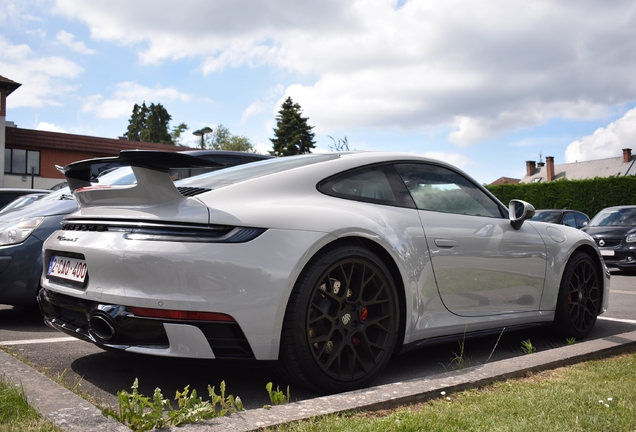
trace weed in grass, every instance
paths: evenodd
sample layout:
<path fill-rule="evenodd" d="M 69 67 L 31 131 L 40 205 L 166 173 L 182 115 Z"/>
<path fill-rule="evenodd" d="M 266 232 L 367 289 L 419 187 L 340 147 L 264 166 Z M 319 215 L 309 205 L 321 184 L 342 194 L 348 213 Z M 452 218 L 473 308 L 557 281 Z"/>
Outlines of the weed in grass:
<path fill-rule="evenodd" d="M 533 346 L 531 341 L 528 339 L 521 341 L 521 347 L 522 351 L 526 354 L 531 354 L 535 352 L 536 352 L 536 347 Z"/>
<path fill-rule="evenodd" d="M 458 341 L 459 346 L 460 350 L 459 354 L 453 352 L 454 357 L 450 360 L 449 366 L 454 365 L 455 369 L 463 369 L 471 366 L 470 359 L 465 357 L 465 339 Z"/>
<path fill-rule="evenodd" d="M 176 426 L 225 415 L 229 412 L 235 412 L 244 410 L 240 397 L 225 396 L 225 381 L 220 382 L 220 395 L 215 394 L 215 388 L 208 386 L 210 401 L 204 401 L 197 394 L 196 389 L 190 392 L 189 385 L 181 392 L 177 391 L 175 398 L 180 409 L 173 409 L 168 399 L 164 399 L 160 389 L 156 388 L 151 399 L 138 392 L 138 379 L 134 380 L 132 387 L 132 394 L 123 389 L 117 393 L 119 405 L 119 412 L 109 407 L 103 410 L 104 415 L 112 417 L 136 431 L 142 431 L 171 426 Z M 167 413 L 164 413 L 164 408 L 167 408 Z"/>
<path fill-rule="evenodd" d="M 576 338 L 572 337 L 568 337 L 567 339 L 566 337 L 566 342 L 568 346 L 571 345 L 575 344 L 576 340 Z"/>
<path fill-rule="evenodd" d="M 452 352 L 453 356 L 448 366 L 441 364 L 446 369 L 454 364 L 454 369 L 462 369 L 470 367 L 470 359 L 465 358 L 465 344 L 467 327 L 466 325 L 464 332 L 463 339 L 459 340 L 458 342 L 460 349 L 459 354 Z"/>
<path fill-rule="evenodd" d="M 505 330 L 505 327 L 504 327 L 501 332 L 490 354 L 485 363 L 489 363 L 488 362 L 494 353 L 503 334 Z"/>
<path fill-rule="evenodd" d="M 287 388 L 287 394 L 283 393 L 278 386 L 274 392 L 273 389 L 273 383 L 269 382 L 266 386 L 267 391 L 272 405 L 265 405 L 264 408 L 268 409 L 272 406 L 286 404 L 290 402 L 290 390 L 288 385 Z"/>

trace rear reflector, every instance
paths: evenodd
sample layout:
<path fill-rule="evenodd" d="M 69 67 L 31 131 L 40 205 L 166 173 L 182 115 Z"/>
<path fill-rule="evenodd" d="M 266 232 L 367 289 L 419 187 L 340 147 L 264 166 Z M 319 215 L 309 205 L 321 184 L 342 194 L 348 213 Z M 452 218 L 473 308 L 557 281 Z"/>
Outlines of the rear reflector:
<path fill-rule="evenodd" d="M 183 311 L 175 310 L 151 309 L 149 308 L 129 307 L 128 308 L 134 315 L 142 317 L 159 318 L 181 320 L 208 321 L 215 321 L 236 322 L 231 316 L 225 314 L 212 312 Z"/>

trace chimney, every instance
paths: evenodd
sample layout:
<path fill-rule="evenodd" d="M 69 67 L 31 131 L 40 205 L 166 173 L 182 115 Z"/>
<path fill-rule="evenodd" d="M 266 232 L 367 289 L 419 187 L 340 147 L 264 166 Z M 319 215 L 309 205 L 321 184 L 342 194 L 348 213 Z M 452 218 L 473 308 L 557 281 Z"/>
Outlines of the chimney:
<path fill-rule="evenodd" d="M 545 163 L 543 162 L 538 162 L 537 165 L 538 168 L 541 168 L 545 166 Z"/>
<path fill-rule="evenodd" d="M 622 149 L 623 153 L 623 162 L 626 163 L 630 162 L 632 157 L 631 150 L 630 148 L 624 148 L 626 149 Z"/>
<path fill-rule="evenodd" d="M 536 168 L 536 164 L 535 161 L 526 161 L 526 176 L 530 176 L 533 175 Z"/>
<path fill-rule="evenodd" d="M 552 156 L 546 156 L 547 171 L 546 176 L 546 181 L 551 182 L 554 178 L 555 174 L 554 169 L 554 157 Z"/>

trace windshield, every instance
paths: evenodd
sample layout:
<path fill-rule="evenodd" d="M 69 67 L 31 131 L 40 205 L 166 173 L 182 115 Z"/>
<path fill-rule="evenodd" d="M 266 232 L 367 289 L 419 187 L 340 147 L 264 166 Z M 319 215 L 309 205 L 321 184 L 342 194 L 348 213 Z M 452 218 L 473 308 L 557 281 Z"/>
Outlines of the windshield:
<path fill-rule="evenodd" d="M 262 177 L 267 175 L 321 162 L 333 159 L 338 158 L 338 154 L 327 154 L 314 154 L 274 158 L 219 170 L 178 181 L 176 184 L 180 187 L 203 187 L 213 189 L 255 178 Z"/>
<path fill-rule="evenodd" d="M 529 220 L 534 221 L 546 222 L 551 223 L 559 223 L 561 215 L 561 212 L 551 211 L 541 211 L 543 212 L 538 212 Z"/>
<path fill-rule="evenodd" d="M 629 208 L 608 208 L 601 211 L 593 218 L 589 224 L 589 226 L 636 226 L 636 207 Z"/>

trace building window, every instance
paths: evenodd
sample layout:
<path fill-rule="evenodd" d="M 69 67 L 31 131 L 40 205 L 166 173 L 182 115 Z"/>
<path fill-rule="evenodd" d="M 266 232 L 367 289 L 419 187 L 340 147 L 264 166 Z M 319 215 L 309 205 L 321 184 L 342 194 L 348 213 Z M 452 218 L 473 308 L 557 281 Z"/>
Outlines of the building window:
<path fill-rule="evenodd" d="M 40 151 L 29 151 L 22 149 L 5 149 L 5 165 L 4 170 L 5 174 L 29 174 L 40 175 Z"/>

